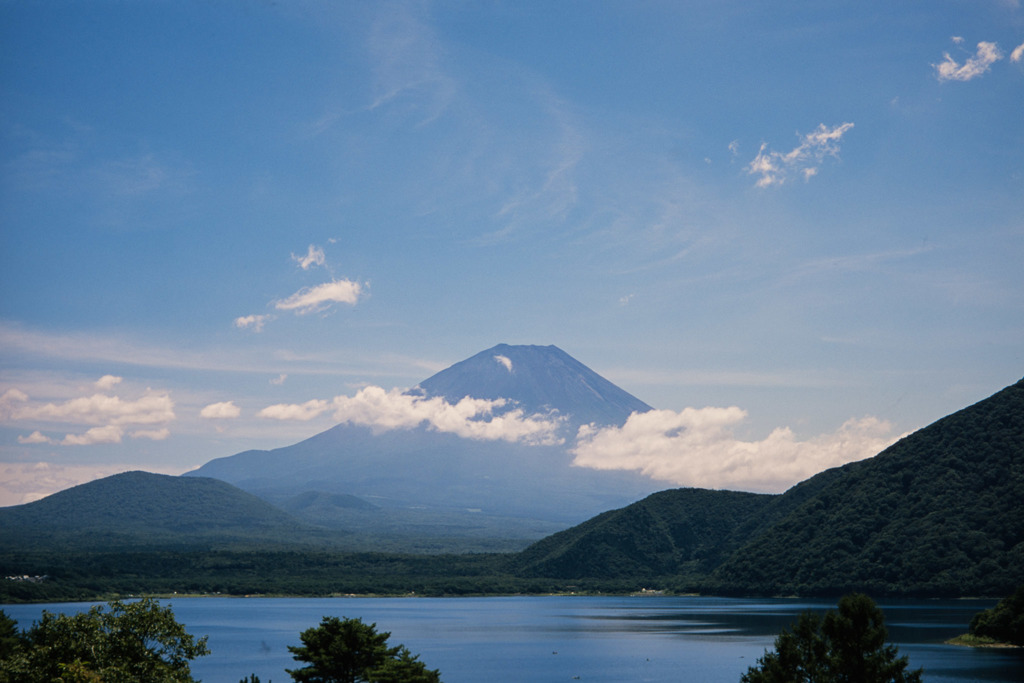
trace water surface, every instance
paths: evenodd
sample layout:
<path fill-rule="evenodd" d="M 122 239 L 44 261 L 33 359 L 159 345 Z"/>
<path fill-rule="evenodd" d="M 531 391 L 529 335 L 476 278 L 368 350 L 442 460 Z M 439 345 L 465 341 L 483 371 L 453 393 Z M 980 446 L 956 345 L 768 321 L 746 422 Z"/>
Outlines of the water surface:
<path fill-rule="evenodd" d="M 688 681 L 734 683 L 771 646 L 779 630 L 792 624 L 804 609 L 833 609 L 836 601 L 739 599 L 702 597 L 560 597 L 427 598 L 184 598 L 161 601 L 172 606 L 177 619 L 194 635 L 208 635 L 212 654 L 192 663 L 193 676 L 212 683 L 234 683 L 254 672 L 264 683 L 292 681 L 284 669 L 297 667 L 286 646 L 299 644 L 299 632 L 318 624 L 323 616 L 358 617 L 392 633 L 391 644 L 404 644 L 429 667 L 440 669 L 444 683 L 594 681 L 610 683 Z M 881 602 L 892 641 L 910 658 L 911 667 L 924 667 L 926 682 L 969 681 L 995 683 L 1024 681 L 1024 651 L 982 650 L 944 645 L 943 640 L 966 631 L 971 617 L 995 601 Z M 57 613 L 88 609 L 88 603 L 66 604 L 2 606 L 5 612 L 26 627 L 46 609 Z"/>

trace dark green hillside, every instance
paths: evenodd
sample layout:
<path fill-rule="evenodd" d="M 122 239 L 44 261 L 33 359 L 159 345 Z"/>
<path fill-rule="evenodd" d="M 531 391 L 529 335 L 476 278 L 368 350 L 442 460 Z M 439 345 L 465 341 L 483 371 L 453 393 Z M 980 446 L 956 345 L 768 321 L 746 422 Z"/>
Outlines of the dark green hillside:
<path fill-rule="evenodd" d="M 785 496 L 705 489 L 676 489 L 659 492 L 626 507 L 604 513 L 581 524 L 538 541 L 516 556 L 508 566 L 519 575 L 565 579 L 620 579 L 668 577 L 698 582 L 743 544 L 772 524 L 781 520 L 794 509 L 833 481 L 836 473 L 833 469 L 796 486 Z"/>
<path fill-rule="evenodd" d="M 1024 379 L 985 400 L 942 419 L 894 444 L 876 457 L 838 468 L 833 481 L 778 523 L 742 547 L 714 573 L 705 588 L 710 591 L 773 594 L 836 594 L 857 590 L 873 594 L 966 595 L 1006 595 L 1024 581 Z"/>
<path fill-rule="evenodd" d="M 206 478 L 183 478 L 136 471 L 112 476 L 67 489 L 32 503 L 0 509 L 0 544 L 7 548 L 56 548 L 165 545 L 188 546 L 217 542 L 258 542 L 309 539 L 323 533 L 256 497 L 222 481 Z"/>
<path fill-rule="evenodd" d="M 558 578 L 648 578 L 684 572 L 690 574 L 703 572 L 717 565 L 725 552 L 735 549 L 734 535 L 738 527 L 761 514 L 772 499 L 771 495 L 697 489 L 677 489 L 657 493 L 624 508 L 607 512 L 576 526 L 548 537 L 532 545 L 517 556 L 511 565 L 519 575 Z"/>

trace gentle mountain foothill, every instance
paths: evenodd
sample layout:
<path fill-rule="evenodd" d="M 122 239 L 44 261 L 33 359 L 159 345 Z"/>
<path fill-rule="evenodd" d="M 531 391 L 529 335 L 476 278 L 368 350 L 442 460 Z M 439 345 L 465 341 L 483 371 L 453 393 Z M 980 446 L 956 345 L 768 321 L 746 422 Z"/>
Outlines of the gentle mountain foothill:
<path fill-rule="evenodd" d="M 164 547 L 187 548 L 263 543 L 289 547 L 306 542 L 319 545 L 337 536 L 303 522 L 275 506 L 230 484 L 211 478 L 184 478 L 132 470 L 64 490 L 32 503 L 0 509 L 0 545 L 10 549 L 59 549 Z"/>

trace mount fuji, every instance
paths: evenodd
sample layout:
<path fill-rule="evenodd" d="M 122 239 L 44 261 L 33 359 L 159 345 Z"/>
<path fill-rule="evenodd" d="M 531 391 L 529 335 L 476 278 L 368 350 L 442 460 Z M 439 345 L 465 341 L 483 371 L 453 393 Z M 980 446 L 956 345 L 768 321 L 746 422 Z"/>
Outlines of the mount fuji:
<path fill-rule="evenodd" d="M 631 413 L 652 409 L 555 346 L 521 346 L 500 344 L 447 368 L 405 392 L 378 395 L 406 408 L 416 416 L 396 427 L 394 423 L 366 418 L 365 404 L 355 417 L 295 445 L 269 450 L 254 450 L 216 459 L 185 475 L 218 478 L 259 496 L 310 522 L 340 528 L 370 541 L 367 547 L 387 546 L 421 550 L 442 539 L 476 539 L 484 549 L 497 539 L 524 541 L 536 539 L 607 510 L 628 504 L 666 487 L 640 474 L 622 471 L 601 471 L 575 466 L 570 449 L 580 424 L 623 425 Z M 543 439 L 517 439 L 501 431 L 524 426 L 543 430 Z M 470 432 L 448 427 L 453 419 L 464 418 Z"/>
<path fill-rule="evenodd" d="M 566 418 L 573 428 L 589 423 L 622 426 L 631 413 L 652 410 L 650 406 L 618 387 L 555 346 L 516 346 L 500 344 L 454 365 L 421 382 L 417 388 L 426 395 L 443 397 L 452 404 L 467 396 L 486 399 L 507 399 L 529 414 L 541 414 L 554 410 Z"/>

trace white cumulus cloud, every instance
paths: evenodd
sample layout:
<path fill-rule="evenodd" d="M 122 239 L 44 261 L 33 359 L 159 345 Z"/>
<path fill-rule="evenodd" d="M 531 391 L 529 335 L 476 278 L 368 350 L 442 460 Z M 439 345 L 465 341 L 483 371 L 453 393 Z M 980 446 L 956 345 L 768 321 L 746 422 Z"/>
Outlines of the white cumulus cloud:
<path fill-rule="evenodd" d="M 24 436 L 18 436 L 17 439 L 18 443 L 25 444 L 36 444 L 51 443 L 51 439 L 42 434 L 40 431 L 36 430 L 26 437 Z"/>
<path fill-rule="evenodd" d="M 512 373 L 513 369 L 513 365 L 511 359 L 505 356 L 501 355 L 495 355 L 494 357 L 495 361 L 504 366 L 508 372 Z"/>
<path fill-rule="evenodd" d="M 871 417 L 848 421 L 836 432 L 801 441 L 787 428 L 777 428 L 761 441 L 743 441 L 734 436 L 732 429 L 746 418 L 747 412 L 737 407 L 685 408 L 682 412 L 659 410 L 633 414 L 622 427 L 580 427 L 574 451 L 574 465 L 609 470 L 616 469 L 635 470 L 657 479 L 681 486 L 779 492 L 825 469 L 873 456 L 895 441 L 888 423 Z"/>
<path fill-rule="evenodd" d="M 1011 62 L 1017 63 L 1024 59 L 1024 42 L 1013 50 L 1010 56 Z"/>
<path fill-rule="evenodd" d="M 556 434 L 560 423 L 558 419 L 541 415 L 525 415 L 521 409 L 514 408 L 501 413 L 495 412 L 508 406 L 505 399 L 479 399 L 466 397 L 454 404 L 448 402 L 442 397 L 424 397 L 405 393 L 397 389 L 388 391 L 376 386 L 363 387 L 354 397 L 338 396 L 333 400 L 334 418 L 340 422 L 364 425 L 380 430 L 414 428 L 424 424 L 437 431 L 456 434 L 465 438 L 484 440 L 499 440 L 549 445 L 562 442 Z"/>
<path fill-rule="evenodd" d="M 83 424 L 108 424 L 117 425 L 140 424 L 159 424 L 174 420 L 173 402 L 167 393 L 150 392 L 140 398 L 133 400 L 126 400 L 119 397 L 102 394 L 76 398 L 61 403 L 27 404 L 15 412 L 15 419 L 30 419 L 57 422 L 69 422 Z"/>
<path fill-rule="evenodd" d="M 120 443 L 128 429 L 133 429 L 131 437 L 161 440 L 169 436 L 168 424 L 175 419 L 174 403 L 168 393 L 148 390 L 139 398 L 127 399 L 114 395 L 100 393 L 58 401 L 45 402 L 32 400 L 25 392 L 11 388 L 0 396 L 0 421 L 16 424 L 32 425 L 41 422 L 73 426 L 93 425 L 83 433 L 69 433 L 60 441 L 47 436 L 40 429 L 18 439 L 19 443 L 30 444 L 88 445 Z M 123 378 L 107 375 L 96 382 L 96 386 L 111 388 L 119 384 Z"/>
<path fill-rule="evenodd" d="M 273 318 L 273 316 L 267 315 L 249 315 L 238 317 L 233 321 L 236 328 L 243 329 L 251 329 L 255 332 L 261 332 L 267 322 Z"/>
<path fill-rule="evenodd" d="M 945 53 L 942 63 L 932 65 L 936 70 L 937 78 L 941 81 L 968 81 L 980 76 L 989 70 L 992 64 L 1001 59 L 1002 55 L 999 50 L 996 43 L 983 41 L 978 43 L 975 55 L 967 58 L 963 64 L 959 64 L 949 53 Z M 954 42 L 959 44 L 963 40 L 954 38 Z"/>
<path fill-rule="evenodd" d="M 325 254 L 322 249 L 313 245 L 309 245 L 307 253 L 303 255 L 292 254 L 292 259 L 298 263 L 303 270 L 307 270 L 312 267 L 317 266 L 322 266 L 325 262 Z"/>
<path fill-rule="evenodd" d="M 257 417 L 281 420 L 290 420 L 309 421 L 321 415 L 330 408 L 330 404 L 324 400 L 313 399 L 302 404 L 275 404 L 262 409 L 257 413 Z"/>
<path fill-rule="evenodd" d="M 60 445 L 85 445 L 108 444 L 121 443 L 124 433 L 124 429 L 116 425 L 107 425 L 105 426 L 92 428 L 80 435 L 72 434 L 67 434 Z"/>
<path fill-rule="evenodd" d="M 807 180 L 817 174 L 819 165 L 828 157 L 839 158 L 839 142 L 844 134 L 855 125 L 851 121 L 829 128 L 822 123 L 813 132 L 800 137 L 800 144 L 789 152 L 783 153 L 769 150 L 766 142 L 762 144 L 756 157 L 747 166 L 748 173 L 759 177 L 756 183 L 757 187 L 768 187 L 785 183 L 792 174 L 800 174 Z"/>
<path fill-rule="evenodd" d="M 102 391 L 107 391 L 123 381 L 122 377 L 111 375 L 105 375 L 95 382 L 96 388 Z"/>
<path fill-rule="evenodd" d="M 309 288 L 305 288 L 278 302 L 274 306 L 279 310 L 291 310 L 300 315 L 323 310 L 336 303 L 356 304 L 364 292 L 363 284 L 345 279 L 338 279 Z"/>
<path fill-rule="evenodd" d="M 219 402 L 210 404 L 202 408 L 200 412 L 200 417 L 208 419 L 225 419 L 236 418 L 240 416 L 241 412 L 240 408 L 231 401 Z"/>
<path fill-rule="evenodd" d="M 259 417 L 287 420 L 310 420 L 333 410 L 333 417 L 337 422 L 367 426 L 378 432 L 396 429 L 412 429 L 424 425 L 433 430 L 479 440 L 501 440 L 539 445 L 551 445 L 563 442 L 557 433 L 562 421 L 558 418 L 545 415 L 526 415 L 522 410 L 509 405 L 505 399 L 478 399 L 467 397 L 453 404 L 440 397 L 427 397 L 406 393 L 399 389 L 386 390 L 377 386 L 362 387 L 354 396 L 337 396 L 330 401 L 316 399 L 300 404 L 278 404 L 266 407 L 258 413 Z"/>

